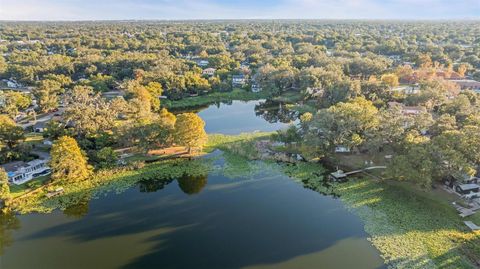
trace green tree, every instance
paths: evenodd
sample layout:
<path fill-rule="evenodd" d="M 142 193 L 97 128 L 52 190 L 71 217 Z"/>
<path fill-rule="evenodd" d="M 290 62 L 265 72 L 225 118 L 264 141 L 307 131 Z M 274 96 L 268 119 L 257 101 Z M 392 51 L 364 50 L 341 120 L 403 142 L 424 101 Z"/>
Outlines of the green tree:
<path fill-rule="evenodd" d="M 204 129 L 205 123 L 197 114 L 193 113 L 184 113 L 178 115 L 175 124 L 175 140 L 178 144 L 187 147 L 190 154 L 194 147 L 202 148 L 206 144 L 207 137 L 206 133 Z"/>
<path fill-rule="evenodd" d="M 420 185 L 425 188 L 430 187 L 433 180 L 433 176 L 435 168 L 435 163 L 432 159 L 431 151 L 428 143 L 412 144 L 405 153 L 401 154 L 395 155 L 388 167 L 387 171 L 387 175 L 395 179 L 402 181 L 409 181 Z"/>
<path fill-rule="evenodd" d="M 67 99 L 68 104 L 64 114 L 64 119 L 69 122 L 73 123 L 77 135 L 82 136 L 93 135 L 113 129 L 117 114 L 115 108 L 98 94 L 93 94 L 93 88 L 86 86 L 75 86 L 72 91 L 68 94 Z"/>
<path fill-rule="evenodd" d="M 364 143 L 368 133 L 377 128 L 379 123 L 377 107 L 373 106 L 372 102 L 367 100 L 362 97 L 358 97 L 349 102 L 343 103 L 339 103 L 327 109 L 320 110 L 311 122 L 309 128 L 309 133 L 308 137 L 312 138 L 310 145 L 314 146 L 315 144 L 322 143 L 324 148 L 330 151 L 337 146 L 341 145 L 351 148 L 357 147 Z"/>
<path fill-rule="evenodd" d="M 52 180 L 57 181 L 74 182 L 83 180 L 89 177 L 91 173 L 91 167 L 88 165 L 86 156 L 79 147 L 75 139 L 67 136 L 62 136 L 52 145 L 51 154 L 51 160 L 49 164 L 52 170 Z"/>
<path fill-rule="evenodd" d="M 104 168 L 111 168 L 115 166 L 118 160 L 118 154 L 110 147 L 104 147 L 96 153 L 95 160 L 97 164 L 97 167 L 101 169 Z"/>
<path fill-rule="evenodd" d="M 16 150 L 16 149 L 25 138 L 24 136 L 24 132 L 22 127 L 16 125 L 12 119 L 5 115 L 0 115 L 0 147 L 4 147 L 2 149 L 2 153 L 9 155 Z M 9 157 L 5 159 L 10 159 Z"/>
<path fill-rule="evenodd" d="M 431 127 L 429 131 L 433 136 L 436 136 L 441 134 L 444 132 L 457 129 L 457 124 L 456 119 L 455 117 L 448 114 L 443 114 L 437 119 Z"/>
<path fill-rule="evenodd" d="M 37 101 L 37 104 L 42 112 L 48 112 L 57 107 L 58 105 L 58 95 L 61 91 L 61 83 L 54 80 L 50 80 L 42 80 L 38 85 L 32 92 L 34 96 Z"/>
<path fill-rule="evenodd" d="M 399 85 L 399 79 L 397 75 L 393 74 L 385 74 L 381 76 L 381 81 L 390 87 L 395 87 Z"/>
<path fill-rule="evenodd" d="M 7 174 L 3 168 L 0 168 L 0 208 L 7 206 L 11 198 L 10 189 L 8 183 L 8 178 Z"/>
<path fill-rule="evenodd" d="M 13 118 L 14 117 L 18 114 L 19 110 L 23 110 L 29 107 L 32 102 L 31 98 L 28 95 L 13 91 L 0 91 L 0 100 L 3 100 L 3 104 L 0 108 L 0 113 L 4 113 L 9 115 L 9 116 Z"/>

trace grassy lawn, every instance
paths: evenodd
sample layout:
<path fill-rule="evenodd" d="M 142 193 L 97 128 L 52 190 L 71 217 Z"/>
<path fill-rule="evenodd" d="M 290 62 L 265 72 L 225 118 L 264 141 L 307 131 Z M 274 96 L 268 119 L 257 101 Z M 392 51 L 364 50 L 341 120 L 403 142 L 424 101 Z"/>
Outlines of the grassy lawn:
<path fill-rule="evenodd" d="M 26 139 L 25 140 L 26 143 L 32 143 L 30 144 L 37 143 L 41 143 L 44 139 L 42 135 L 43 134 L 37 133 L 29 133 L 25 135 Z"/>
<path fill-rule="evenodd" d="M 46 175 L 48 176 L 42 176 L 34 179 L 26 183 L 20 185 L 16 185 L 14 184 L 10 185 L 10 191 L 12 195 L 13 198 L 15 198 L 22 195 L 28 191 L 39 187 L 46 183 L 50 178 L 50 176 Z"/>
<path fill-rule="evenodd" d="M 295 91 L 291 90 L 292 91 L 287 91 L 283 93 L 279 96 L 276 96 L 272 98 L 273 100 L 286 103 L 297 103 L 302 100 L 303 100 L 303 96 L 299 91 Z"/>

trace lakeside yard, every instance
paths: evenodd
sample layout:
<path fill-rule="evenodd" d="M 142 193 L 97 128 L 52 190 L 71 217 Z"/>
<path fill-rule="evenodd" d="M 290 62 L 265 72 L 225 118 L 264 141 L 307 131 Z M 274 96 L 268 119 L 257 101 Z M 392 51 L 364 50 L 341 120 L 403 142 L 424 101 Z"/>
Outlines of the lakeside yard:
<path fill-rule="evenodd" d="M 365 224 L 365 231 L 369 234 L 371 242 L 380 252 L 387 263 L 396 268 L 474 268 L 480 264 L 480 234 L 467 230 L 462 220 L 472 220 L 476 223 L 480 223 L 480 216 L 476 214 L 465 219 L 461 219 L 450 203 L 453 198 L 445 197 L 440 190 L 424 190 L 407 183 L 362 177 L 353 179 L 345 183 L 331 184 L 324 181 L 326 169 L 318 163 L 301 162 L 294 164 L 277 163 L 272 161 L 263 161 L 274 169 L 279 169 L 292 178 L 300 182 L 306 187 L 323 194 L 339 196 L 347 208 L 359 216 Z M 163 160 L 139 166 L 140 160 L 147 160 L 136 155 L 131 161 L 135 164 L 128 168 L 121 168 L 98 172 L 91 180 L 75 185 L 69 184 L 62 195 L 49 199 L 45 197 L 45 190 L 15 202 L 16 209 L 23 213 L 35 211 L 42 212 L 49 212 L 55 209 L 61 209 L 86 197 L 96 197 L 110 191 L 121 192 L 140 181 L 177 178 L 184 174 L 206 174 L 212 168 L 204 158 L 197 158 L 191 161 L 184 159 Z M 255 141 L 268 138 L 271 133 L 250 133 L 233 136 L 214 134 L 210 135 L 205 152 L 211 152 L 217 149 L 233 153 L 234 160 L 229 159 L 229 170 L 224 172 L 246 173 L 252 162 L 247 160 L 257 158 L 253 145 Z M 150 161 L 159 160 L 155 155 Z"/>

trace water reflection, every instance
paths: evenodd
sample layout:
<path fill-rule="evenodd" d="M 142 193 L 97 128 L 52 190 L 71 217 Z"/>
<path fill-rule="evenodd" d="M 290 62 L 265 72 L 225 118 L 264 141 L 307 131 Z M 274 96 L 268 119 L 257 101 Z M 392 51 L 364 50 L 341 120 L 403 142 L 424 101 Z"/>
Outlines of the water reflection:
<path fill-rule="evenodd" d="M 87 215 L 89 211 L 89 207 L 90 199 L 91 199 L 90 195 L 85 195 L 80 198 L 78 202 L 70 204 L 63 210 L 63 214 L 69 217 L 74 218 L 81 218 Z"/>
<path fill-rule="evenodd" d="M 200 193 L 202 189 L 206 186 L 208 176 L 206 175 L 190 176 L 192 175 L 185 175 L 178 179 L 177 178 L 178 184 L 178 185 L 182 191 L 186 194 L 191 195 L 195 194 Z"/>
<path fill-rule="evenodd" d="M 166 185 L 170 184 L 173 180 L 174 179 L 164 179 L 160 178 L 158 179 L 154 179 L 142 180 L 137 183 L 140 192 L 150 193 L 151 192 L 156 192 L 165 188 Z"/>
<path fill-rule="evenodd" d="M 287 118 L 294 118 L 293 115 L 287 116 L 287 114 L 292 112 L 283 112 L 286 107 L 284 104 L 280 109 L 276 103 L 274 106 L 274 111 L 264 111 L 263 109 L 272 105 L 272 101 L 251 101 L 247 102 L 239 101 L 232 101 L 231 104 L 222 103 L 209 106 L 207 109 L 198 112 L 198 114 L 206 123 L 206 128 L 207 133 L 240 134 L 240 133 L 258 131 L 275 131 L 286 127 L 285 122 L 290 122 Z M 277 119 L 283 119 L 280 121 L 275 119 L 275 114 L 282 110 L 283 115 L 278 117 Z"/>
<path fill-rule="evenodd" d="M 2 255 L 7 247 L 12 245 L 14 241 L 13 238 L 13 234 L 12 236 L 13 231 L 19 229 L 20 227 L 20 222 L 14 213 L 10 212 L 6 212 L 8 213 L 0 213 L 0 255 Z"/>
<path fill-rule="evenodd" d="M 186 174 L 192 169 L 198 172 L 193 176 L 176 174 L 178 186 L 170 184 L 174 180 L 161 178 L 140 181 L 133 187 L 115 195 L 111 193 L 98 199 L 88 200 L 99 195 L 85 196 L 76 200 L 61 213 L 57 212 L 48 215 L 34 214 L 20 217 L 23 228 L 13 232 L 19 225 L 15 218 L 3 220 L 0 240 L 3 247 L 10 246 L 2 258 L 2 265 L 6 268 L 34 268 L 37 264 L 44 268 L 248 268 L 312 268 L 320 266 L 327 268 L 376 268 L 382 265 L 382 260 L 365 238 L 362 222 L 355 216 L 344 209 L 340 201 L 316 193 L 305 188 L 335 197 L 334 186 L 318 180 L 322 175 L 317 175 L 311 180 L 305 180 L 303 187 L 287 178 L 276 165 L 271 162 L 272 170 L 258 162 L 249 161 L 233 156 L 217 156 L 221 171 L 230 171 L 236 179 L 212 172 L 204 162 L 189 162 L 176 168 Z M 28 259 L 21 259 L 26 252 L 30 253 Z M 347 254 L 351 258 L 343 259 Z"/>
<path fill-rule="evenodd" d="M 275 123 L 279 122 L 284 123 L 290 123 L 298 119 L 299 115 L 297 111 L 289 109 L 287 104 L 271 100 L 267 100 L 259 103 L 255 107 L 255 112 L 256 116 L 259 116 L 263 118 L 267 121 L 271 123 Z"/>

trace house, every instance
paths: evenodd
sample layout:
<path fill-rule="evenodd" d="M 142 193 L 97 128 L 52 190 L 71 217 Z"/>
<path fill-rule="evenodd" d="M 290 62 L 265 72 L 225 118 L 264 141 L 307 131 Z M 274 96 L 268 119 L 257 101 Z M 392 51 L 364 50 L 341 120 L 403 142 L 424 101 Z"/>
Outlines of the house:
<path fill-rule="evenodd" d="M 419 106 L 405 106 L 404 104 L 396 102 L 388 102 L 389 107 L 393 107 L 398 106 L 400 107 L 403 114 L 406 115 L 417 115 L 421 113 L 426 111 L 427 110 L 423 107 Z"/>
<path fill-rule="evenodd" d="M 480 93 L 480 82 L 478 81 L 473 80 L 469 79 L 453 79 L 449 81 L 456 83 L 459 87 L 460 85 L 461 90 L 472 90 L 478 93 Z"/>
<path fill-rule="evenodd" d="M 261 91 L 262 91 L 262 89 L 260 85 L 256 82 L 253 82 L 251 86 L 251 91 L 255 93 L 257 93 Z"/>
<path fill-rule="evenodd" d="M 212 76 L 215 74 L 216 69 L 212 68 L 207 68 L 203 70 L 202 73 L 203 75 Z"/>
<path fill-rule="evenodd" d="M 397 92 L 408 95 L 415 94 L 419 93 L 419 90 L 420 88 L 418 84 L 414 85 L 405 85 L 394 87 L 390 91 Z"/>
<path fill-rule="evenodd" d="M 242 75 L 233 75 L 232 78 L 232 86 L 244 86 L 246 82 L 246 80 L 245 75 L 241 74 Z"/>
<path fill-rule="evenodd" d="M 350 148 L 345 146 L 339 145 L 340 146 L 336 146 L 335 149 L 335 153 L 349 153 L 351 151 Z"/>
<path fill-rule="evenodd" d="M 9 182 L 18 185 L 25 183 L 37 177 L 50 174 L 51 171 L 47 164 L 49 159 L 36 159 L 29 162 L 18 161 L 5 164 L 1 166 L 7 173 Z"/>
<path fill-rule="evenodd" d="M 207 67 L 209 65 L 209 61 L 207 59 L 203 59 L 200 58 L 192 60 L 199 66 L 202 67 Z"/>
<path fill-rule="evenodd" d="M 19 83 L 12 79 L 3 79 L 2 82 L 7 86 L 5 87 L 14 89 L 18 88 L 22 88 L 23 86 L 23 85 Z"/>

